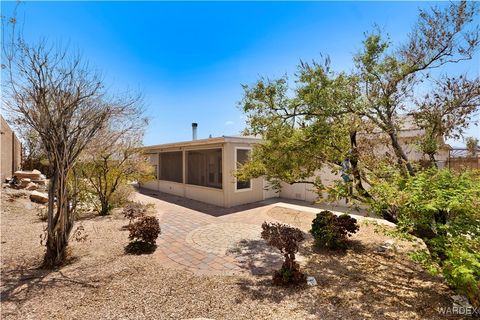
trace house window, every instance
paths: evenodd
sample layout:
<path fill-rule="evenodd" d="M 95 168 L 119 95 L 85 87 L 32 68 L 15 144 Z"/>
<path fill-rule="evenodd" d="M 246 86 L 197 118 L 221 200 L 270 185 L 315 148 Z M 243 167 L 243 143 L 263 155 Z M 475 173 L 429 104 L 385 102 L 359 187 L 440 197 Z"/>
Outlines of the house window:
<path fill-rule="evenodd" d="M 187 183 L 189 184 L 202 186 L 221 189 L 222 187 L 222 149 L 210 149 L 204 150 L 187 151 Z"/>
<path fill-rule="evenodd" d="M 179 152 L 164 152 L 159 154 L 160 172 L 160 180 L 162 180 L 174 182 L 183 183 L 183 156 L 181 151 Z"/>
<path fill-rule="evenodd" d="M 250 149 L 236 149 L 236 163 L 237 169 L 244 164 L 249 160 L 250 153 Z M 241 181 L 242 180 L 237 180 L 236 185 L 236 190 L 249 189 L 251 188 L 251 180 Z"/>

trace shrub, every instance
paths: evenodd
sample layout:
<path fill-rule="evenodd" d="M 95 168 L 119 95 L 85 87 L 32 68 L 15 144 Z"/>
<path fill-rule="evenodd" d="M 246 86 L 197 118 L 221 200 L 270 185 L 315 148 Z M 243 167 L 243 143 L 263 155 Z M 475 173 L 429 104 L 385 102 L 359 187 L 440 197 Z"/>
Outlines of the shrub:
<path fill-rule="evenodd" d="M 133 186 L 129 184 L 120 184 L 112 194 L 111 197 L 111 206 L 112 208 L 116 207 L 120 207 L 130 202 L 129 198 L 130 199 L 135 190 Z"/>
<path fill-rule="evenodd" d="M 273 276 L 273 280 L 275 284 L 296 284 L 305 283 L 306 279 L 305 275 L 299 271 L 299 265 L 295 260 L 295 255 L 299 249 L 299 243 L 304 240 L 304 235 L 302 231 L 297 228 L 294 228 L 287 225 L 276 223 L 271 223 L 264 222 L 262 225 L 262 231 L 261 236 L 267 243 L 267 244 L 280 250 L 280 252 L 284 255 L 285 260 L 280 270 L 276 271 Z"/>
<path fill-rule="evenodd" d="M 338 217 L 329 211 L 323 211 L 318 213 L 312 224 L 311 234 L 312 234 L 318 246 L 333 249 L 345 248 L 349 236 L 357 232 L 359 229 L 356 219 L 351 217 L 347 214 L 344 214 Z"/>
<path fill-rule="evenodd" d="M 46 221 L 48 220 L 48 211 L 46 207 L 39 207 L 38 209 L 37 207 L 37 212 L 36 214 L 40 220 L 45 222 Z"/>
<path fill-rule="evenodd" d="M 129 202 L 124 208 L 122 213 L 124 214 L 125 218 L 129 219 L 130 224 L 134 219 L 142 217 L 146 214 L 148 207 L 147 205 L 142 204 L 138 202 Z"/>
<path fill-rule="evenodd" d="M 371 209 L 380 215 L 394 212 L 398 220 L 397 227 L 398 232 L 405 235 L 413 235 L 423 240 L 427 249 L 415 252 L 412 256 L 416 261 L 421 262 L 430 272 L 443 274 L 449 285 L 459 293 L 466 295 L 474 306 L 480 307 L 480 175 L 473 171 L 466 171 L 459 173 L 452 172 L 446 169 L 442 170 L 430 169 L 418 173 L 413 177 L 405 178 L 397 175 L 390 181 L 375 184 L 371 189 L 371 193 L 375 200 L 371 203 Z"/>
<path fill-rule="evenodd" d="M 140 253 L 153 252 L 156 246 L 155 245 L 156 240 L 161 231 L 158 219 L 152 216 L 145 216 L 137 218 L 134 222 L 130 223 L 129 228 L 129 238 L 131 241 L 126 248 L 127 253 Z"/>

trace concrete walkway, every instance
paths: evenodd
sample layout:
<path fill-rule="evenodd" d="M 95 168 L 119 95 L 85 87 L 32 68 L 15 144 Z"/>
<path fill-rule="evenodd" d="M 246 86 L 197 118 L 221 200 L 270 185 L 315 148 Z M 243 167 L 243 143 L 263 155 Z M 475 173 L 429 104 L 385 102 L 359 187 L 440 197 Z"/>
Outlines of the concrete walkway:
<path fill-rule="evenodd" d="M 134 200 L 144 203 L 154 203 L 161 226 L 161 234 L 157 242 L 157 249 L 153 255 L 162 266 L 187 269 L 197 274 L 219 274 L 228 275 L 244 273 L 266 274 L 280 267 L 283 259 L 281 255 L 268 247 L 260 237 L 261 225 L 264 221 L 279 222 L 268 215 L 268 211 L 275 207 L 282 207 L 312 213 L 312 218 L 320 211 L 319 207 L 306 205 L 298 202 L 281 199 L 272 199 L 256 203 L 229 208 L 223 208 L 184 198 L 145 189 L 139 189 Z M 375 219 L 375 222 L 385 223 L 385 220 Z M 361 219 L 372 219 L 361 216 L 357 217 Z"/>

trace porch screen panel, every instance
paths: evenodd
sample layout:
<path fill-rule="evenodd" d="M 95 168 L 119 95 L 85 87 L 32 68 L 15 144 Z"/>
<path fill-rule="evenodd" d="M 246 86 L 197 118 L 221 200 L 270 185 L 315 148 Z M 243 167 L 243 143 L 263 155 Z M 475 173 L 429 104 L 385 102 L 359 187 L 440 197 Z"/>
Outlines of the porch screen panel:
<path fill-rule="evenodd" d="M 187 183 L 189 184 L 202 186 L 221 189 L 222 187 L 222 149 L 210 149 L 204 150 L 187 151 Z"/>
<path fill-rule="evenodd" d="M 148 157 L 150 165 L 153 167 L 153 174 L 156 180 L 157 178 L 158 180 L 158 154 L 156 153 L 149 153 L 151 154 L 146 154 Z"/>
<path fill-rule="evenodd" d="M 180 152 L 164 152 L 159 154 L 160 170 L 160 180 L 170 181 L 174 182 L 183 183 L 183 158 L 181 150 Z"/>

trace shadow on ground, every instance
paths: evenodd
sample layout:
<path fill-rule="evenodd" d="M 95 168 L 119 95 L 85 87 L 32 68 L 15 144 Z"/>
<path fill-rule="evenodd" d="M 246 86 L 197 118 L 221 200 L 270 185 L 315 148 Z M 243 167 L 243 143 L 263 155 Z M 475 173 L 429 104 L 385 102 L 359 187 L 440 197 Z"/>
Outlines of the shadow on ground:
<path fill-rule="evenodd" d="M 143 188 L 137 188 L 137 190 L 140 194 L 148 196 L 156 199 L 174 204 L 188 209 L 197 211 L 214 217 L 218 217 L 239 212 L 243 211 L 257 208 L 269 205 L 261 202 L 257 202 L 233 207 L 225 208 L 190 199 L 169 194 L 157 191 L 147 189 Z"/>
<path fill-rule="evenodd" d="M 376 253 L 373 246 L 364 246 L 355 241 L 350 242 L 348 250 L 330 251 L 316 248 L 310 239 L 302 246 L 301 253 L 306 259 L 302 265 L 302 269 L 308 276 L 314 276 L 317 282 L 317 286 L 313 287 L 304 286 L 296 288 L 292 287 L 279 287 L 273 285 L 270 276 L 265 276 L 257 281 L 250 279 L 243 279 L 236 283 L 249 299 L 279 303 L 288 303 L 293 301 L 303 309 L 320 318 L 327 314 L 331 315 L 338 312 L 339 317 L 351 319 L 379 318 L 386 319 L 440 319 L 444 317 L 438 313 L 438 308 L 452 305 L 449 296 L 450 291 L 440 278 L 431 276 L 404 256 L 388 256 Z M 257 244 L 251 243 L 245 245 L 255 248 Z M 265 259 L 269 258 L 269 254 L 265 252 Z"/>
<path fill-rule="evenodd" d="M 237 243 L 235 247 L 231 248 L 227 251 L 227 255 L 234 257 L 237 265 L 242 269 L 245 270 L 254 275 L 271 275 L 273 272 L 281 267 L 283 260 L 283 255 L 277 250 L 267 245 L 264 240 L 242 240 Z"/>

